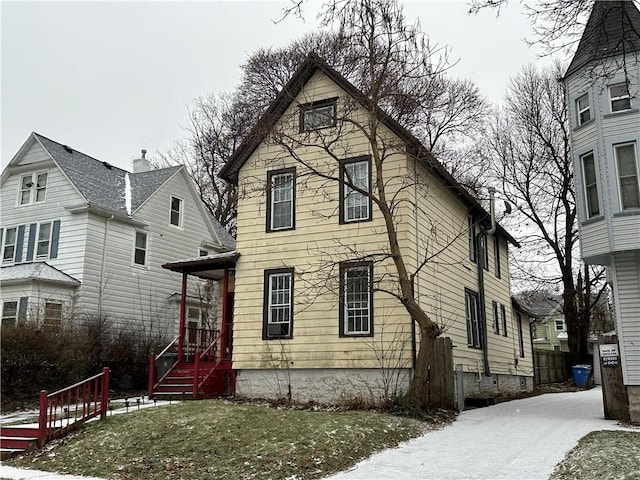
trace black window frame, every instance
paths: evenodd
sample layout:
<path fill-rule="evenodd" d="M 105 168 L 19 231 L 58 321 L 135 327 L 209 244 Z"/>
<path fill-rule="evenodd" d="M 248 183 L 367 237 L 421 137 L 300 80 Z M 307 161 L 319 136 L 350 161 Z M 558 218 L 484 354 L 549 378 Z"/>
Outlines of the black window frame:
<path fill-rule="evenodd" d="M 465 289 L 465 314 L 467 330 L 467 347 L 482 350 L 483 348 L 483 344 L 480 323 L 480 306 L 478 293 L 466 288 Z M 470 317 L 470 311 L 469 306 L 472 299 L 475 306 L 475 336 L 473 331 L 474 323 L 474 319 Z"/>
<path fill-rule="evenodd" d="M 266 219 L 266 233 L 295 230 L 296 217 L 295 213 L 296 199 L 296 168 L 294 167 L 280 169 L 267 171 L 267 196 Z M 272 186 L 273 178 L 282 175 L 288 175 L 292 175 L 292 184 L 291 213 L 291 226 L 279 228 L 272 228 Z"/>
<path fill-rule="evenodd" d="M 469 251 L 469 259 L 473 262 L 477 262 L 477 256 L 478 252 L 476 236 L 476 227 L 474 215 L 469 213 L 468 218 L 468 229 Z"/>
<path fill-rule="evenodd" d="M 284 268 L 264 269 L 264 276 L 263 305 L 263 315 L 262 340 L 276 340 L 289 339 L 293 338 L 294 316 L 294 283 L 295 272 L 293 266 Z M 272 275 L 281 275 L 286 274 L 290 275 L 289 294 L 289 330 L 287 334 L 270 334 L 269 330 L 271 282 L 270 281 Z"/>
<path fill-rule="evenodd" d="M 330 128 L 335 126 L 337 122 L 337 101 L 338 97 L 334 97 L 301 104 L 299 107 L 299 133 L 310 132 L 326 128 Z M 305 119 L 305 113 L 311 111 L 327 107 L 328 105 L 333 107 L 331 122 L 328 124 L 310 128 L 306 128 Z"/>
<path fill-rule="evenodd" d="M 492 301 L 493 323 L 493 330 L 495 334 L 500 334 L 500 324 L 498 312 L 498 304 L 496 301 Z"/>
<path fill-rule="evenodd" d="M 339 266 L 340 281 L 339 282 L 339 337 L 343 338 L 364 337 L 372 337 L 374 334 L 374 317 L 373 274 L 373 261 L 352 261 L 350 262 L 341 262 Z M 369 327 L 368 332 L 358 332 L 350 333 L 346 331 L 347 322 L 346 307 L 346 300 L 345 295 L 347 286 L 346 275 L 348 271 L 356 268 L 360 269 L 364 267 L 367 269 L 369 282 L 368 301 L 368 315 Z"/>
<path fill-rule="evenodd" d="M 507 337 L 508 337 L 508 331 L 507 327 L 508 323 L 507 324 L 506 308 L 504 304 L 500 304 L 500 310 L 502 322 L 502 336 Z"/>
<path fill-rule="evenodd" d="M 368 174 L 368 193 L 370 194 L 372 190 L 372 163 L 370 154 L 343 159 L 340 161 L 339 168 L 340 181 L 339 182 L 339 224 L 352 224 L 362 222 L 372 221 L 372 210 L 373 204 L 371 196 L 367 194 L 368 210 L 368 216 L 365 218 L 348 220 L 346 217 L 346 203 L 345 198 L 346 192 L 346 188 L 350 186 L 345 184 L 346 165 L 357 163 L 367 162 Z"/>

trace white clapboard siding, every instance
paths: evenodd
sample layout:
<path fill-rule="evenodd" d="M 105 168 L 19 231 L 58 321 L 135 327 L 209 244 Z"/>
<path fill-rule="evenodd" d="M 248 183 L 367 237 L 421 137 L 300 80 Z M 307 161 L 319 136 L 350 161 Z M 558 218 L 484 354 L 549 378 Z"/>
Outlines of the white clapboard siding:
<path fill-rule="evenodd" d="M 640 254 L 634 253 L 617 254 L 615 260 L 615 292 L 617 320 L 619 341 L 622 348 L 623 373 L 625 384 L 636 385 L 640 384 Z"/>

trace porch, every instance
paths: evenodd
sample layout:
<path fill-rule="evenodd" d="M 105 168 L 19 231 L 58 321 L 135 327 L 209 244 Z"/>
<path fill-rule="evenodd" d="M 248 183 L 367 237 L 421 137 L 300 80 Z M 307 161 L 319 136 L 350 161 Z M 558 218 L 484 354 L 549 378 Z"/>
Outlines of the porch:
<path fill-rule="evenodd" d="M 232 369 L 233 339 L 233 313 L 235 265 L 240 253 L 232 251 L 164 264 L 163 268 L 182 274 L 178 333 L 175 339 L 157 355 L 151 355 L 149 361 L 149 373 L 148 392 L 150 397 L 189 398 L 206 398 L 218 396 L 231 395 L 235 394 L 235 374 Z M 189 321 L 187 317 L 187 302 L 190 278 L 218 282 L 217 314 L 215 321 L 210 325 L 202 326 Z"/>

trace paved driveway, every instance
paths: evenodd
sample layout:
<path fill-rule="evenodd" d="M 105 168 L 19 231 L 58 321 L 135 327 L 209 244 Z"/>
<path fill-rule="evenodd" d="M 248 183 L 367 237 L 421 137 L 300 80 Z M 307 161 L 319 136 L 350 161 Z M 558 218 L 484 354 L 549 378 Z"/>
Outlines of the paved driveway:
<path fill-rule="evenodd" d="M 453 424 L 441 430 L 410 441 L 397 448 L 384 451 L 360 463 L 352 470 L 333 476 L 331 480 L 344 479 L 393 479 L 547 479 L 554 468 L 584 435 L 594 430 L 619 429 L 615 421 L 603 420 L 602 391 L 597 388 L 588 391 L 548 394 L 527 399 L 512 401 L 489 407 L 462 412 Z"/>

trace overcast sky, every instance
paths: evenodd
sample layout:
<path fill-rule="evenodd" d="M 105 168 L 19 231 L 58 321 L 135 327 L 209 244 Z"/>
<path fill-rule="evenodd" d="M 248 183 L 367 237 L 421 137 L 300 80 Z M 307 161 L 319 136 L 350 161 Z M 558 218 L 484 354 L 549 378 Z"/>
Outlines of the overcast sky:
<path fill-rule="evenodd" d="M 1 6 L 1 116 L 2 169 L 8 163 L 33 130 L 103 161 L 128 169 L 143 147 L 152 154 L 169 149 L 174 141 L 184 136 L 183 127 L 187 125 L 187 108 L 195 97 L 212 92 L 231 91 L 239 80 L 240 66 L 252 52 L 263 46 L 283 45 L 317 27 L 314 14 L 306 14 L 306 21 L 292 18 L 274 25 L 287 2 L 248 1 L 203 2 L 3 2 Z M 492 102 L 499 102 L 509 78 L 528 62 L 540 62 L 537 50 L 529 48 L 522 39 L 531 37 L 531 29 L 517 1 L 513 1 L 498 19 L 492 10 L 469 16 L 466 1 L 425 1 L 404 2 L 407 21 L 420 20 L 423 29 L 435 43 L 451 46 L 451 58 L 460 60 L 451 72 L 451 76 L 472 79 Z M 315 2 L 307 11 L 315 11 L 319 4 Z"/>

